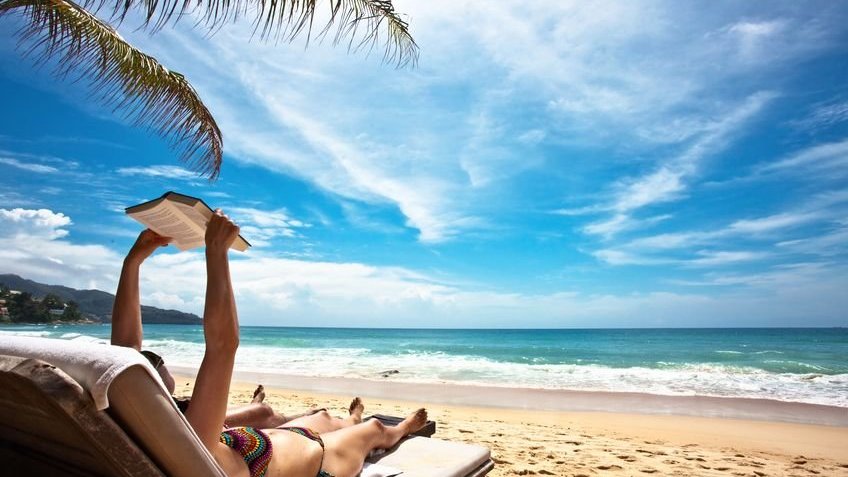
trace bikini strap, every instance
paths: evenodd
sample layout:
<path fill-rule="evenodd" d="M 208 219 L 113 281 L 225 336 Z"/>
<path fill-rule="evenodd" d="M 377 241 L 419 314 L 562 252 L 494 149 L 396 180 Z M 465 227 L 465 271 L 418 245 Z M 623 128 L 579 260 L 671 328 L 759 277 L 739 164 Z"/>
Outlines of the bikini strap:
<path fill-rule="evenodd" d="M 272 454 L 272 444 L 269 436 L 260 430 L 250 427 L 234 427 L 221 432 L 220 441 L 240 454 L 247 465 L 251 477 L 263 477 L 268 469 Z"/>
<path fill-rule="evenodd" d="M 283 427 L 279 429 L 281 429 L 296 433 L 305 437 L 320 444 L 323 450 L 324 448 L 324 444 L 322 439 L 318 433 L 308 428 L 302 427 Z"/>

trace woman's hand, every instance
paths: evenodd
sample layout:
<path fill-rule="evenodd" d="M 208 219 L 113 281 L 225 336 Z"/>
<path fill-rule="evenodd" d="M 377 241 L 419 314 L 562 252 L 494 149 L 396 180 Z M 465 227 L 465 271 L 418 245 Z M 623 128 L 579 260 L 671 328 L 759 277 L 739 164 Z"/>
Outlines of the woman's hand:
<path fill-rule="evenodd" d="M 162 236 L 149 229 L 144 229 L 139 235 L 136 241 L 128 253 L 127 258 L 140 264 L 154 252 L 157 248 L 167 246 L 172 240 L 171 238 Z"/>
<path fill-rule="evenodd" d="M 217 209 L 209 221 L 207 225 L 205 236 L 206 247 L 207 253 L 221 252 L 226 253 L 238 235 L 240 229 L 228 216 L 224 215 L 221 209 Z"/>

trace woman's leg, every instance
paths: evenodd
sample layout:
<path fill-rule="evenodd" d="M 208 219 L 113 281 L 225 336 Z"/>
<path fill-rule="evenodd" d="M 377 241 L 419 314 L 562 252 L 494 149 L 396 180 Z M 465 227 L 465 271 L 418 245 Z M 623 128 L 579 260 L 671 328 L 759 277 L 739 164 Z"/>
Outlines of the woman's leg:
<path fill-rule="evenodd" d="M 274 428 L 285 424 L 288 420 L 284 415 L 276 413 L 268 404 L 256 402 L 247 405 L 236 408 L 228 408 L 226 413 L 225 424 L 228 427 L 253 427 L 263 429 Z"/>
<path fill-rule="evenodd" d="M 271 426 L 274 427 L 303 427 L 308 428 L 320 434 L 325 434 L 361 423 L 364 406 L 360 398 L 356 397 L 352 401 L 349 407 L 349 416 L 345 418 L 339 418 L 331 416 L 326 410 L 321 410 L 310 415 L 291 419 L 281 426 Z"/>
<path fill-rule="evenodd" d="M 392 447 L 404 437 L 416 431 L 425 425 L 427 420 L 427 412 L 422 408 L 413 413 L 396 426 L 386 426 L 376 419 L 372 419 L 364 423 L 322 435 L 325 446 L 325 451 L 322 469 L 338 477 L 353 477 L 359 473 L 366 458 L 373 449 L 387 449 Z"/>

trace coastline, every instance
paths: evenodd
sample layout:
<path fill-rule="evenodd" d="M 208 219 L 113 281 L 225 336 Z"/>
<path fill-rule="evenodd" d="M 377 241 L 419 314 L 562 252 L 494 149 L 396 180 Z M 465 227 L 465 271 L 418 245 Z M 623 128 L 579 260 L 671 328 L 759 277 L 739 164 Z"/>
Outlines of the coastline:
<path fill-rule="evenodd" d="M 753 398 L 698 396 L 677 396 L 627 392 L 582 391 L 517 388 L 489 386 L 399 382 L 353 378 L 327 378 L 244 371 L 235 370 L 233 381 L 244 383 L 260 383 L 274 388 L 335 395 L 353 394 L 366 398 L 418 401 L 448 405 L 539 411 L 570 412 L 598 412 L 736 419 L 848 427 L 848 408 L 833 406 Z M 168 366 L 177 375 L 188 377 L 196 374 L 197 368 L 178 366 Z"/>
<path fill-rule="evenodd" d="M 508 401 L 497 406 L 473 405 L 438 402 L 423 394 L 415 396 L 398 383 L 384 383 L 382 398 L 362 387 L 372 382 L 333 382 L 354 387 L 331 390 L 302 389 L 303 380 L 287 381 L 284 386 L 271 375 L 239 372 L 232 381 L 229 406 L 240 406 L 250 401 L 258 378 L 265 378 L 266 402 L 279 412 L 286 414 L 298 413 L 310 408 L 325 407 L 334 415 L 343 416 L 353 395 L 361 394 L 366 406 L 366 415 L 377 413 L 402 416 L 423 405 L 437 425 L 434 437 L 488 446 L 496 465 L 491 477 L 522 475 L 557 475 L 579 477 L 602 475 L 726 475 L 758 477 L 769 475 L 803 476 L 816 474 L 840 477 L 848 477 L 848 428 L 839 426 L 647 413 L 642 407 L 639 414 L 632 412 L 543 410 L 527 405 L 523 408 Z M 194 371 L 174 368 L 178 395 L 189 395 L 194 384 Z M 442 395 L 452 395 L 457 389 L 452 386 L 442 386 Z"/>

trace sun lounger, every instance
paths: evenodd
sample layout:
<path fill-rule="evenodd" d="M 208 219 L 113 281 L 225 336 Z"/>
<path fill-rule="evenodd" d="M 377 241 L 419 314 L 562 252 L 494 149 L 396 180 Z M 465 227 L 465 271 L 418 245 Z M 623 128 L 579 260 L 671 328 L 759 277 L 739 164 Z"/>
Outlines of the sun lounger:
<path fill-rule="evenodd" d="M 436 431 L 435 421 L 427 421 L 425 426 L 394 448 L 387 451 L 376 450 L 367 461 L 402 472 L 404 477 L 479 477 L 487 474 L 494 466 L 489 449 L 481 446 L 458 443 L 437 439 L 429 439 Z M 399 417 L 376 414 L 365 419 L 376 419 L 389 426 L 395 426 L 403 420 Z"/>
<path fill-rule="evenodd" d="M 482 477 L 492 470 L 494 464 L 490 457 L 490 450 L 484 447 L 419 436 L 413 436 L 403 441 L 395 448 L 367 460 L 385 467 L 393 468 L 403 472 L 400 474 L 404 477 Z"/>
<path fill-rule="evenodd" d="M 376 419 L 380 421 L 385 425 L 390 426 L 395 426 L 400 423 L 403 419 L 402 417 L 384 415 L 380 414 L 375 414 L 365 418 L 364 420 Z M 431 437 L 436 433 L 436 423 L 429 419 L 422 428 L 412 434 L 412 436 Z"/>
<path fill-rule="evenodd" d="M 220 477 L 225 475 L 180 413 L 149 363 L 134 350 L 106 345 L 40 338 L 4 336 L 0 344 L 0 475 L 54 475 Z M 403 442 L 393 450 L 375 459 L 377 463 L 402 470 L 405 477 L 479 477 L 492 468 L 488 448 L 419 437 L 413 437 Z"/>

